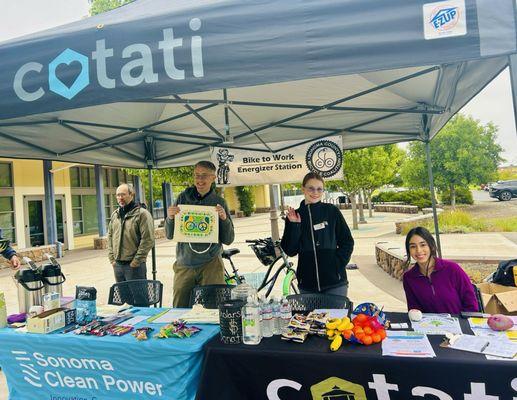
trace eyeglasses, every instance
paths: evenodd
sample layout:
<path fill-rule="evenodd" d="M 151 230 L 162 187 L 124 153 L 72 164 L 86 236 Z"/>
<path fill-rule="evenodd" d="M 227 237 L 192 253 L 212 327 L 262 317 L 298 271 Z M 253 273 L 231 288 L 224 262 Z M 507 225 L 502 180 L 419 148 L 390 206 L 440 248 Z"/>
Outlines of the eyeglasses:
<path fill-rule="evenodd" d="M 309 186 L 305 188 L 307 189 L 307 190 L 312 193 L 320 193 L 324 192 L 324 188 L 320 187 L 314 188 L 316 187 Z"/>
<path fill-rule="evenodd" d="M 213 174 L 194 174 L 194 179 L 199 180 L 206 180 L 214 176 Z"/>

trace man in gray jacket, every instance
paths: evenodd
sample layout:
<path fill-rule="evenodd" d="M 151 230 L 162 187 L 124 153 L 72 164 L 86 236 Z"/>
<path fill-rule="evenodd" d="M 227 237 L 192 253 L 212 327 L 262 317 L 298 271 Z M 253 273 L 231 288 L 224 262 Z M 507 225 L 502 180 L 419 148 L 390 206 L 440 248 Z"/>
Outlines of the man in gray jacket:
<path fill-rule="evenodd" d="M 108 229 L 108 254 L 109 260 L 113 267 L 116 282 L 139 279 L 146 279 L 146 263 L 147 255 L 154 245 L 155 241 L 154 234 L 154 222 L 150 213 L 139 203 L 134 200 L 135 193 L 132 185 L 123 183 L 116 190 L 117 201 L 120 207 L 112 213 Z"/>
<path fill-rule="evenodd" d="M 173 307 L 188 307 L 192 288 L 197 285 L 224 284 L 224 266 L 221 256 L 222 244 L 229 245 L 234 241 L 234 228 L 225 199 L 216 194 L 212 186 L 216 177 L 216 168 L 214 164 L 208 161 L 200 161 L 194 167 L 194 186 L 188 188 L 179 195 L 174 205 L 168 208 L 168 215 L 165 225 L 167 239 L 173 239 L 174 231 L 174 216 L 180 212 L 178 205 L 183 204 L 209 206 L 215 206 L 219 217 L 219 243 L 177 243 L 176 250 L 176 260 L 173 266 L 174 273 L 173 290 Z"/>

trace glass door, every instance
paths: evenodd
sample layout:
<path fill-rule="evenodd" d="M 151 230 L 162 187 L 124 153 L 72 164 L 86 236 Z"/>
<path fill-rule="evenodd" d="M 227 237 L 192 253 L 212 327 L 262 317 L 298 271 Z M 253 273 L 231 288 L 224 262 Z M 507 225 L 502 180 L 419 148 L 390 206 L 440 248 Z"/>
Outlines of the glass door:
<path fill-rule="evenodd" d="M 33 247 L 36 246 L 40 246 L 45 244 L 44 216 L 43 207 L 43 200 L 31 200 L 27 199 L 28 217 L 28 224 L 29 246 Z"/>

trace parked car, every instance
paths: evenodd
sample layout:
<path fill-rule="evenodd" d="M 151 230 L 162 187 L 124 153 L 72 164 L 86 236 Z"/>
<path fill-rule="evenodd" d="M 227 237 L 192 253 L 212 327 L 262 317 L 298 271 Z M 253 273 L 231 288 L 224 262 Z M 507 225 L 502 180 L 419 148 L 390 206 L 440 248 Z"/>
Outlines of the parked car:
<path fill-rule="evenodd" d="M 490 182 L 485 185 L 482 186 L 484 186 L 483 189 L 483 190 L 488 191 L 489 191 L 490 187 L 491 187 L 496 183 L 494 182 Z"/>
<path fill-rule="evenodd" d="M 508 181 L 499 181 L 491 186 L 489 190 L 489 197 L 496 198 L 501 201 L 510 201 L 513 197 L 517 197 L 517 180 L 510 180 Z"/>

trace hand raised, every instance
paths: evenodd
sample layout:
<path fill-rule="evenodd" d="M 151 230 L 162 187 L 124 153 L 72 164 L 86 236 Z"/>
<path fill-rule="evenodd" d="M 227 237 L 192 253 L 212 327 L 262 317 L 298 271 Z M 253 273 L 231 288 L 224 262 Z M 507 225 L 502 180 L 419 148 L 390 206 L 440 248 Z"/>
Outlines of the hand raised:
<path fill-rule="evenodd" d="M 299 214 L 291 207 L 288 207 L 287 217 L 289 221 L 295 223 L 299 223 L 301 222 L 301 218 Z"/>

